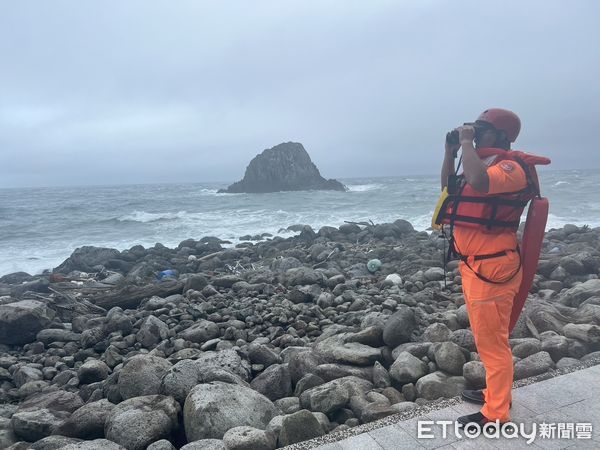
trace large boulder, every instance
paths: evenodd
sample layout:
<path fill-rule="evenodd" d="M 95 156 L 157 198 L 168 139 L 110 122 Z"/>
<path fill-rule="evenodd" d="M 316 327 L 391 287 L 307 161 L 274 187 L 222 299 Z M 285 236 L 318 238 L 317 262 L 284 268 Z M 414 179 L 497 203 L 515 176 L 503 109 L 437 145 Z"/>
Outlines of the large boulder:
<path fill-rule="evenodd" d="M 554 367 L 554 362 L 548 352 L 541 351 L 516 362 L 514 368 L 514 379 L 516 380 L 542 374 Z"/>
<path fill-rule="evenodd" d="M 119 374 L 118 385 L 119 391 L 123 399 L 127 399 L 140 396 L 158 394 L 160 390 L 161 381 L 163 377 L 172 366 L 170 362 L 163 358 L 147 355 L 137 355 L 128 360 Z"/>
<path fill-rule="evenodd" d="M 231 185 L 226 189 L 218 191 L 226 193 L 254 193 L 303 190 L 332 190 L 345 191 L 346 187 L 336 180 L 327 180 L 322 177 L 301 143 L 287 142 L 265 150 L 260 154 L 253 158 L 247 168 L 243 179 Z"/>
<path fill-rule="evenodd" d="M 75 250 L 67 260 L 53 270 L 54 273 L 68 273 L 75 270 L 87 272 L 94 272 L 96 266 L 103 266 L 107 264 L 109 260 L 118 258 L 120 255 L 119 251 L 114 249 L 89 246 L 83 246 Z"/>
<path fill-rule="evenodd" d="M 136 336 L 137 341 L 143 346 L 147 348 L 152 348 L 158 344 L 169 336 L 169 328 L 163 321 L 152 315 L 149 315 L 144 321 L 141 326 L 139 331 Z"/>
<path fill-rule="evenodd" d="M 220 368 L 211 367 L 205 368 L 195 360 L 182 360 L 169 369 L 162 379 L 159 393 L 171 396 L 183 405 L 188 394 L 197 385 L 203 383 L 208 383 L 214 381 L 219 381 L 232 384 L 248 385 L 239 376 Z"/>
<path fill-rule="evenodd" d="M 416 384 L 416 388 L 419 396 L 429 400 L 434 400 L 443 397 L 453 397 L 458 395 L 465 389 L 466 385 L 464 377 L 460 376 L 450 376 L 438 370 L 419 379 Z"/>
<path fill-rule="evenodd" d="M 197 362 L 204 370 L 208 370 L 209 368 L 220 369 L 233 373 L 246 381 L 250 380 L 251 366 L 248 360 L 242 357 L 238 352 L 233 349 L 224 350 L 213 352 L 214 351 L 204 352 L 198 357 Z"/>
<path fill-rule="evenodd" d="M 279 434 L 279 445 L 281 447 L 297 443 L 320 436 L 324 435 L 325 431 L 322 426 L 313 413 L 307 410 L 301 410 L 297 412 L 283 417 Z"/>
<path fill-rule="evenodd" d="M 186 434 L 188 441 L 211 438 L 222 439 L 227 430 L 239 426 L 248 426 L 264 430 L 273 416 L 277 415 L 277 410 L 273 403 L 266 397 L 250 388 L 238 385 L 225 383 L 217 381 L 205 384 L 201 384 L 193 388 L 186 399 L 183 414 Z"/>
<path fill-rule="evenodd" d="M 17 345 L 23 345 L 35 341 L 37 334 L 51 322 L 55 316 L 55 312 L 43 303 L 35 300 L 21 300 L 21 301 L 0 305 L 0 344 Z"/>
<path fill-rule="evenodd" d="M 600 296 L 600 279 L 590 279 L 569 289 L 561 295 L 564 303 L 568 306 L 577 307 L 586 300 L 591 297 L 595 297 Z"/>
<path fill-rule="evenodd" d="M 373 385 L 369 381 L 353 376 L 346 376 L 308 389 L 301 394 L 300 400 L 303 407 L 312 411 L 321 412 L 327 414 L 344 407 L 353 396 L 360 396 L 373 389 Z"/>
<path fill-rule="evenodd" d="M 463 371 L 463 365 L 465 364 L 466 360 L 464 353 L 458 345 L 452 342 L 443 342 L 432 346 L 433 350 L 435 361 L 440 369 L 454 375 L 462 375 Z"/>
<path fill-rule="evenodd" d="M 428 367 L 426 363 L 409 352 L 405 351 L 400 353 L 390 368 L 389 374 L 392 379 L 400 384 L 411 383 L 416 381 L 428 373 Z"/>
<path fill-rule="evenodd" d="M 169 438 L 178 426 L 178 417 L 181 411 L 181 407 L 173 398 L 160 395 L 152 395 L 132 398 L 124 401 L 113 408 L 106 421 L 105 428 L 106 438 L 121 445 L 129 450 L 143 450 L 152 443 L 163 438 Z"/>
<path fill-rule="evenodd" d="M 234 427 L 226 432 L 223 438 L 223 442 L 228 450 L 274 450 L 276 446 L 276 441 L 275 437 L 272 433 L 259 429 L 247 426 L 241 426 L 239 427 Z"/>
<path fill-rule="evenodd" d="M 106 420 L 115 406 L 114 404 L 105 399 L 103 399 L 86 404 L 78 409 L 58 427 L 55 432 L 60 435 L 85 439 L 103 438 Z"/>
<path fill-rule="evenodd" d="M 213 322 L 202 319 L 197 321 L 193 325 L 179 333 L 179 337 L 191 342 L 198 343 L 203 343 L 211 339 L 215 338 L 219 336 L 219 329 L 218 325 Z"/>
<path fill-rule="evenodd" d="M 116 443 L 106 439 L 94 439 L 96 440 L 77 442 L 79 443 L 70 444 L 62 448 L 62 450 L 127 450 L 122 446 Z"/>
<path fill-rule="evenodd" d="M 281 398 L 288 397 L 292 394 L 292 382 L 288 364 L 276 364 L 269 367 L 255 378 L 254 378 L 250 384 L 251 387 L 273 401 L 277 400 Z"/>
<path fill-rule="evenodd" d="M 383 333 L 383 340 L 387 346 L 394 347 L 411 340 L 411 335 L 415 328 L 416 324 L 415 314 L 412 308 L 405 307 L 401 307 L 398 311 L 391 316 L 386 323 Z"/>
<path fill-rule="evenodd" d="M 347 364 L 362 366 L 370 366 L 376 361 L 382 359 L 381 349 L 372 347 L 356 340 L 360 340 L 358 333 L 340 333 L 317 342 L 313 347 L 313 352 L 319 357 L 328 362 Z"/>

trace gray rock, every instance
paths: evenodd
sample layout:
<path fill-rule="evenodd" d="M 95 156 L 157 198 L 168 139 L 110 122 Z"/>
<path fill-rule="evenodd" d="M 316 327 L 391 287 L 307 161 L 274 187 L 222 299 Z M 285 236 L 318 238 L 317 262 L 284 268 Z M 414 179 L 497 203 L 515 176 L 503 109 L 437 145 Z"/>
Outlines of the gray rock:
<path fill-rule="evenodd" d="M 275 406 L 281 410 L 285 414 L 290 414 L 296 412 L 300 410 L 300 402 L 298 397 L 284 397 L 274 402 Z"/>
<path fill-rule="evenodd" d="M 94 267 L 107 264 L 110 259 L 119 259 L 120 254 L 118 250 L 107 248 L 88 246 L 83 246 L 75 250 L 67 260 L 53 270 L 54 273 L 63 273 L 65 274 L 73 271 L 94 272 Z"/>
<path fill-rule="evenodd" d="M 452 331 L 445 325 L 441 323 L 433 323 L 426 328 L 423 333 L 422 337 L 423 341 L 436 342 L 442 342 L 451 341 L 452 337 Z"/>
<path fill-rule="evenodd" d="M 472 334 L 471 330 L 467 329 L 459 329 L 452 332 L 451 341 L 460 346 L 466 349 L 471 352 L 476 351 L 476 346 L 473 334 Z"/>
<path fill-rule="evenodd" d="M 31 442 L 37 441 L 52 434 L 57 427 L 71 414 L 65 411 L 54 411 L 44 408 L 34 410 L 17 411 L 11 418 L 11 426 L 16 436 L 24 440 Z"/>
<path fill-rule="evenodd" d="M 206 369 L 196 361 L 190 360 L 184 360 L 177 363 L 167 371 L 161 382 L 160 393 L 174 397 L 179 403 L 183 405 L 187 396 L 193 387 L 201 383 L 206 383 L 214 381 L 219 381 L 233 384 L 248 385 L 239 376 L 220 368 L 210 367 Z"/>
<path fill-rule="evenodd" d="M 276 364 L 281 363 L 281 357 L 269 348 L 263 345 L 251 343 L 248 347 L 248 356 L 252 364 L 260 364 L 266 367 Z"/>
<path fill-rule="evenodd" d="M 416 384 L 416 388 L 419 396 L 429 400 L 434 400 L 443 397 L 453 397 L 458 395 L 464 390 L 466 385 L 464 377 L 460 376 L 449 376 L 440 371 L 436 371 L 419 379 Z"/>
<path fill-rule="evenodd" d="M 183 331 L 179 333 L 179 337 L 191 342 L 198 343 L 203 343 L 211 339 L 219 337 L 219 328 L 216 323 L 201 319 L 196 322 L 190 327 Z"/>
<path fill-rule="evenodd" d="M 281 447 L 293 444 L 324 435 L 325 431 L 315 416 L 309 410 L 302 410 L 295 413 L 283 417 L 281 425 L 281 429 L 279 433 L 278 444 Z"/>
<path fill-rule="evenodd" d="M 97 401 L 86 404 L 72 413 L 69 418 L 62 422 L 55 433 L 65 436 L 87 439 L 103 438 L 105 425 L 108 416 L 112 411 L 115 405 L 104 398 Z"/>
<path fill-rule="evenodd" d="M 462 375 L 463 371 L 463 366 L 466 361 L 464 354 L 458 345 L 452 342 L 443 342 L 434 346 L 433 349 L 436 363 L 440 369 L 454 375 Z"/>
<path fill-rule="evenodd" d="M 161 440 L 155 442 L 148 446 L 146 450 L 176 450 L 176 447 L 169 441 L 165 439 L 161 439 Z"/>
<path fill-rule="evenodd" d="M 331 190 L 346 191 L 346 187 L 336 180 L 327 180 L 322 177 L 301 143 L 287 142 L 265 150 L 251 161 L 242 180 L 231 185 L 226 189 L 218 192 L 235 193 L 245 192 L 252 193 L 306 190 Z"/>
<path fill-rule="evenodd" d="M 20 404 L 17 412 L 26 411 L 34 411 L 40 409 L 47 409 L 53 411 L 62 411 L 71 413 L 83 406 L 83 402 L 81 398 L 78 394 L 61 390 L 55 390 L 57 391 L 39 393 L 28 398 Z"/>
<path fill-rule="evenodd" d="M 46 437 L 32 444 L 29 448 L 33 450 L 57 450 L 62 449 L 66 446 L 72 444 L 80 442 L 80 440 L 78 439 L 62 436 L 55 436 Z"/>
<path fill-rule="evenodd" d="M 254 378 L 250 384 L 251 387 L 273 401 L 285 397 L 289 397 L 292 393 L 292 386 L 291 377 L 288 364 L 276 364 L 269 367 L 255 378 Z"/>
<path fill-rule="evenodd" d="M 383 332 L 383 340 L 385 344 L 391 347 L 395 347 L 411 340 L 411 336 L 416 326 L 416 320 L 412 308 L 406 307 L 400 307 L 400 309 L 389 318 L 385 325 Z"/>
<path fill-rule="evenodd" d="M 39 332 L 36 337 L 36 340 L 43 343 L 44 343 L 45 347 L 54 342 L 78 342 L 81 336 L 79 333 L 75 333 L 71 331 L 63 329 L 56 329 L 50 328 L 48 329 L 44 329 Z"/>
<path fill-rule="evenodd" d="M 168 438 L 178 425 L 178 417 L 181 411 L 181 407 L 173 398 L 159 395 L 150 395 L 128 399 L 115 406 L 107 418 L 105 432 L 107 439 L 117 443 L 130 450 L 143 450 L 152 443 L 163 438 Z"/>
<path fill-rule="evenodd" d="M 221 439 L 227 430 L 237 426 L 249 426 L 264 429 L 272 418 L 277 414 L 276 408 L 270 400 L 261 394 L 247 387 L 217 382 L 199 385 L 193 388 L 186 399 L 183 413 L 186 433 L 188 441 L 210 438 Z"/>
<path fill-rule="evenodd" d="M 225 445 L 223 441 L 219 439 L 201 439 L 187 444 L 179 450 L 228 450 Z"/>
<path fill-rule="evenodd" d="M 381 389 L 386 388 L 391 386 L 391 382 L 390 375 L 386 369 L 378 362 L 375 362 L 373 369 L 372 377 L 374 386 Z"/>
<path fill-rule="evenodd" d="M 569 289 L 561 295 L 564 301 L 567 306 L 577 307 L 586 300 L 591 297 L 600 296 L 600 279 L 590 279 Z"/>
<path fill-rule="evenodd" d="M 0 448 L 8 448 L 19 440 L 15 435 L 10 425 L 10 419 L 8 418 L 0 417 Z"/>
<path fill-rule="evenodd" d="M 403 352 L 407 352 L 418 358 L 422 358 L 423 356 L 427 356 L 430 348 L 432 344 L 429 342 L 411 342 L 409 343 L 401 344 L 392 351 L 392 356 L 394 360 Z"/>
<path fill-rule="evenodd" d="M 514 379 L 517 380 L 541 374 L 546 372 L 550 369 L 554 367 L 554 363 L 548 352 L 541 351 L 516 362 L 514 368 Z"/>
<path fill-rule="evenodd" d="M 416 403 L 408 401 L 404 401 L 406 402 L 401 402 L 394 404 L 391 405 L 391 408 L 395 410 L 395 412 L 400 413 L 404 413 L 415 409 L 419 406 Z"/>
<path fill-rule="evenodd" d="M 232 349 L 215 352 L 206 352 L 200 355 L 197 360 L 197 363 L 206 370 L 210 368 L 221 369 L 232 373 L 239 376 L 242 380 L 247 381 L 250 379 L 251 369 L 250 363 L 245 359 L 241 357 L 239 353 Z"/>
<path fill-rule="evenodd" d="M 159 357 L 147 355 L 137 355 L 126 361 L 123 368 L 120 372 L 118 382 L 119 391 L 123 399 L 127 399 L 140 396 L 157 394 L 159 393 L 162 378 L 172 366 L 170 362 L 165 359 Z"/>
<path fill-rule="evenodd" d="M 354 395 L 362 395 L 373 388 L 373 384 L 359 377 L 349 376 L 328 382 L 305 391 L 300 398 L 301 406 L 310 410 L 327 414 L 345 406 L 350 398 Z"/>
<path fill-rule="evenodd" d="M 63 450 L 129 450 L 116 443 L 106 439 L 95 439 L 97 440 L 85 441 L 68 445 L 63 448 Z"/>
<path fill-rule="evenodd" d="M 319 376 L 314 374 L 308 373 L 299 380 L 296 384 L 294 392 L 294 395 L 299 397 L 304 391 L 316 386 L 323 384 L 326 381 Z"/>
<path fill-rule="evenodd" d="M 426 281 L 434 281 L 443 280 L 445 275 L 444 269 L 439 267 L 431 267 L 424 272 L 424 277 Z"/>
<path fill-rule="evenodd" d="M 164 322 L 152 315 L 149 315 L 144 321 L 141 326 L 139 331 L 136 336 L 137 341 L 141 343 L 141 345 L 147 348 L 150 348 L 158 344 L 169 336 L 169 328 Z"/>
<path fill-rule="evenodd" d="M 541 350 L 548 352 L 554 362 L 559 361 L 562 357 L 568 356 L 569 350 L 569 343 L 568 339 L 564 336 L 559 335 L 555 335 L 543 339 L 541 346 Z"/>
<path fill-rule="evenodd" d="M 532 338 L 518 344 L 513 347 L 512 350 L 513 355 L 522 359 L 541 351 L 541 341 Z"/>
<path fill-rule="evenodd" d="M 224 435 L 223 442 L 228 450 L 274 450 L 276 446 L 276 438 L 272 433 L 252 427 L 246 426 L 240 426 L 229 429 Z"/>
<path fill-rule="evenodd" d="M 354 341 L 356 333 L 341 333 L 324 339 L 313 346 L 313 352 L 324 360 L 330 362 L 363 366 L 371 365 L 376 361 L 382 358 L 380 349 Z"/>
<path fill-rule="evenodd" d="M 562 357 L 556 364 L 556 368 L 559 369 L 575 365 L 582 364 L 580 363 L 582 362 L 575 358 L 567 357 Z"/>
<path fill-rule="evenodd" d="M 21 301 L 0 305 L 0 344 L 15 345 L 23 345 L 35 341 L 37 334 L 51 322 L 55 316 L 55 312 L 43 303 L 35 300 L 21 300 Z"/>
<path fill-rule="evenodd" d="M 88 384 L 96 382 L 105 380 L 110 372 L 110 368 L 102 361 L 98 360 L 89 360 L 84 363 L 78 370 L 77 375 L 81 384 Z"/>
<path fill-rule="evenodd" d="M 485 368 L 482 362 L 478 361 L 470 361 L 463 365 L 463 375 L 466 381 L 472 388 L 479 389 L 485 387 L 486 383 L 486 373 Z"/>
<path fill-rule="evenodd" d="M 30 382 L 34 381 L 43 380 L 43 375 L 42 371 L 36 368 L 29 366 L 22 366 L 16 370 L 13 375 L 13 381 L 16 387 L 19 388 L 24 385 Z"/>
<path fill-rule="evenodd" d="M 185 282 L 183 290 L 184 293 L 191 289 L 198 291 L 202 291 L 208 284 L 208 280 L 203 275 L 197 274 L 193 274 L 188 276 Z"/>
<path fill-rule="evenodd" d="M 426 363 L 408 352 L 405 351 L 400 353 L 390 368 L 390 377 L 395 381 L 402 384 L 407 383 L 415 382 L 428 373 L 428 367 Z"/>

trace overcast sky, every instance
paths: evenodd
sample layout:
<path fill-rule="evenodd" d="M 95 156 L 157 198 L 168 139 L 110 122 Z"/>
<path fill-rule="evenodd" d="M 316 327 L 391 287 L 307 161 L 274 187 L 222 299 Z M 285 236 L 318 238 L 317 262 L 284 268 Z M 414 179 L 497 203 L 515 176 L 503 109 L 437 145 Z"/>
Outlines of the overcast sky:
<path fill-rule="evenodd" d="M 600 167 L 598 132 L 600 113 L 600 1 L 540 1 L 376 1 L 192 1 L 116 0 L 28 1 L 0 0 L 0 187 L 161 182 L 233 181 L 241 178 L 249 160 L 264 149 L 286 141 L 302 142 L 325 178 L 439 173 L 446 130 L 476 118 L 487 107 L 503 107 L 516 111 L 524 126 L 515 148 L 550 156 L 556 169 Z"/>

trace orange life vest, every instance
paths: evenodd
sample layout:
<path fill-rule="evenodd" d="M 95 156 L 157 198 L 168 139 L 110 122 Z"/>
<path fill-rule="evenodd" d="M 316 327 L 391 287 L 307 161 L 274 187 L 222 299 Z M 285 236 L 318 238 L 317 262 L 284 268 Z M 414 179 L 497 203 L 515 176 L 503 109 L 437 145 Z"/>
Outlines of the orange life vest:
<path fill-rule="evenodd" d="M 448 195 L 444 200 L 434 221 L 438 225 L 445 224 L 480 229 L 483 233 L 496 234 L 508 231 L 516 231 L 520 223 L 520 218 L 527 203 L 535 197 L 540 195 L 539 188 L 539 183 L 535 166 L 549 164 L 551 159 L 518 151 L 510 151 L 494 148 L 484 148 L 475 150 L 481 159 L 497 156 L 490 165 L 495 165 L 507 160 L 516 161 L 523 169 L 527 178 L 527 187 L 521 191 L 498 194 L 488 194 L 477 191 L 467 184 L 464 175 L 455 176 L 456 186 L 448 186 Z"/>

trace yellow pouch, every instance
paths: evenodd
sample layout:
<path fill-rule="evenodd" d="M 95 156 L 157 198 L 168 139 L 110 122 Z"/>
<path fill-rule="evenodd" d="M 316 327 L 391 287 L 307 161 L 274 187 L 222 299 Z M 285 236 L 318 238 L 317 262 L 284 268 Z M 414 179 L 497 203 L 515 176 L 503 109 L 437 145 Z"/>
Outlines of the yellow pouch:
<path fill-rule="evenodd" d="M 431 225 L 434 230 L 442 230 L 442 224 L 440 219 L 438 224 L 438 217 L 440 216 L 442 207 L 444 206 L 445 201 L 449 195 L 446 187 L 445 186 L 436 205 L 432 219 Z"/>

